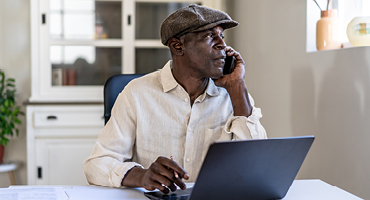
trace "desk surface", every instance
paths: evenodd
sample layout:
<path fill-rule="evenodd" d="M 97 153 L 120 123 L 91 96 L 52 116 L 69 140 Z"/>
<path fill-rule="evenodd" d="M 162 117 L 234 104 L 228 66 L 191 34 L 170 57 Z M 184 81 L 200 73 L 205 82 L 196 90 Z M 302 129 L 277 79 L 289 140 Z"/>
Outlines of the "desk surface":
<path fill-rule="evenodd" d="M 293 183 L 284 200 L 326 200 L 330 199 L 341 200 L 360 200 L 361 198 L 355 196 L 339 188 L 326 183 L 320 180 L 295 180 Z M 144 189 L 140 188 L 128 188 L 122 189 L 112 188 L 97 186 L 63 186 L 70 200 L 85 200 L 83 199 L 94 200 L 106 199 L 113 200 L 118 199 L 122 200 L 131 199 L 144 200 L 148 200 L 143 193 Z M 12 188 L 29 188 L 33 186 L 12 186 Z M 190 188 L 193 184 L 189 184 Z"/>

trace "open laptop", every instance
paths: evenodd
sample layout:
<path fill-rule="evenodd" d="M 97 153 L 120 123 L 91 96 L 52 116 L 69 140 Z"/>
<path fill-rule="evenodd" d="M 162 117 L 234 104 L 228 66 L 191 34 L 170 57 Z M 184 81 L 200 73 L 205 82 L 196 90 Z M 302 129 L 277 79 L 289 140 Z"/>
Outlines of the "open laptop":
<path fill-rule="evenodd" d="M 179 190 L 165 194 L 158 192 L 146 192 L 144 195 L 151 199 L 178 199 L 201 200 L 211 199 L 214 200 L 251 200 L 280 199 L 284 197 L 295 178 L 314 140 L 314 136 L 304 136 L 302 137 L 276 138 L 271 139 L 251 140 L 216 142 L 210 146 L 196 181 L 193 187 L 185 190 Z"/>

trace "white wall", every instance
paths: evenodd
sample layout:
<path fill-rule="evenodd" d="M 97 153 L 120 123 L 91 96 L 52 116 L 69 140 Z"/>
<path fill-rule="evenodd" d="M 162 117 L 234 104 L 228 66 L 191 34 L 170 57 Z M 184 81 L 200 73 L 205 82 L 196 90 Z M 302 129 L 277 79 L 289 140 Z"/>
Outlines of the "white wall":
<path fill-rule="evenodd" d="M 29 10 L 30 10 L 29 0 L 0 0 L 0 68 L 3 69 L 7 77 L 11 77 L 16 79 L 16 87 L 17 91 L 16 96 L 16 102 L 20 105 L 29 98 L 30 94 L 30 22 L 29 18 L 30 14 Z M 24 116 L 21 117 L 22 123 L 20 129 L 20 133 L 19 137 L 10 141 L 6 147 L 5 150 L 4 160 L 21 161 L 23 164 L 15 173 L 16 184 L 27 184 L 26 163 L 26 120 Z M 10 180 L 7 173 L 0 173 L 0 187 L 8 187 L 10 184 Z M 25 112 L 25 107 L 23 106 L 22 111 Z"/>
<path fill-rule="evenodd" d="M 370 77 L 369 73 L 370 61 L 370 47 L 355 48 L 321 52 L 306 53 L 306 1 L 288 0 L 281 1 L 261 0 L 236 0 L 227 2 L 233 3 L 231 16 L 240 23 L 239 27 L 232 31 L 233 39 L 231 43 L 236 50 L 240 51 L 247 65 L 246 81 L 249 91 L 255 99 L 257 106 L 262 108 L 263 117 L 261 121 L 270 137 L 276 137 L 306 135 L 315 135 L 316 139 L 304 164 L 297 178 L 318 178 L 337 186 L 366 199 L 370 199 L 370 190 L 368 190 L 370 183 L 370 144 Z"/>

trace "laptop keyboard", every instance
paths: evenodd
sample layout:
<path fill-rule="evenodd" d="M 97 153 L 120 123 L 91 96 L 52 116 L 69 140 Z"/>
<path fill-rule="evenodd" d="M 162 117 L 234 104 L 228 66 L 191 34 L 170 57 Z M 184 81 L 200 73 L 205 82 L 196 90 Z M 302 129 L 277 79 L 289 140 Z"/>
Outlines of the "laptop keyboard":
<path fill-rule="evenodd" d="M 180 194 L 182 195 L 176 194 L 172 194 L 168 195 L 161 193 L 163 194 L 155 195 L 150 195 L 154 193 L 149 194 L 151 193 L 145 193 L 145 196 L 149 198 L 149 199 L 156 200 L 188 200 L 190 198 L 190 194 Z"/>
<path fill-rule="evenodd" d="M 163 195 L 162 199 L 167 200 L 188 200 L 190 196 L 191 195 L 181 195 L 181 196 L 174 194 L 176 195 Z"/>
<path fill-rule="evenodd" d="M 174 192 L 170 192 L 169 194 L 165 194 L 159 191 L 151 192 L 145 192 L 144 195 L 149 198 L 153 200 L 186 200 L 190 199 L 190 195 L 192 190 L 192 188 L 188 188 L 184 190 L 177 190 Z"/>

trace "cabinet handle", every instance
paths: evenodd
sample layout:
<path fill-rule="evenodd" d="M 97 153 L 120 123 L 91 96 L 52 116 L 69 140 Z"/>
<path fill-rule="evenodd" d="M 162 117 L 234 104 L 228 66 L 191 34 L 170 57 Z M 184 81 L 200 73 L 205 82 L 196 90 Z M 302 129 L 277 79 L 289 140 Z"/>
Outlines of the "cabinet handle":
<path fill-rule="evenodd" d="M 37 176 L 40 180 L 42 177 L 42 167 L 38 167 L 37 170 Z"/>
<path fill-rule="evenodd" d="M 131 25 L 131 15 L 128 15 L 128 25 Z"/>
<path fill-rule="evenodd" d="M 46 24 L 46 14 L 44 12 L 42 15 L 42 24 Z"/>
<path fill-rule="evenodd" d="M 57 116 L 49 115 L 51 116 L 47 116 L 47 120 L 57 120 Z"/>

